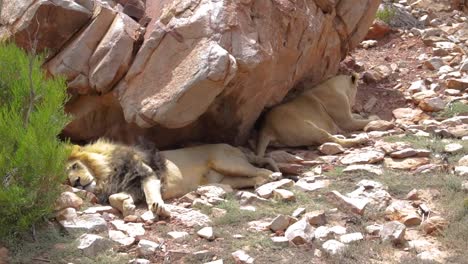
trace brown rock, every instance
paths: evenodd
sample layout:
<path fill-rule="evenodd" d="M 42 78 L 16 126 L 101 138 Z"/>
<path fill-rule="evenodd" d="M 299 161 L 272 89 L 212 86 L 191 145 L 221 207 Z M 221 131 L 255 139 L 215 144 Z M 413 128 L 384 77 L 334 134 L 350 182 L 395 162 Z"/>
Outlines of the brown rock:
<path fill-rule="evenodd" d="M 391 30 L 390 26 L 384 22 L 380 20 L 377 19 L 373 21 L 373 23 L 369 29 L 365 38 L 366 39 L 370 39 L 377 40 L 381 39 L 387 35 Z"/>
<path fill-rule="evenodd" d="M 0 247 L 0 264 L 8 264 L 9 254 L 9 253 L 8 249 L 4 247 Z"/>
<path fill-rule="evenodd" d="M 277 189 L 273 190 L 273 198 L 277 200 L 284 201 L 295 201 L 296 199 L 294 193 L 288 190 L 282 189 Z"/>
<path fill-rule="evenodd" d="M 18 45 L 23 48 L 30 50 L 33 41 L 37 41 L 36 51 L 41 52 L 47 49 L 50 55 L 54 54 L 78 31 L 87 23 L 92 16 L 93 12 L 94 0 L 49 1 L 17 0 L 10 1 L 4 1 L 3 5 L 0 5 L 0 39 L 7 37 L 12 39 Z"/>
<path fill-rule="evenodd" d="M 326 194 L 326 198 L 332 203 L 339 207 L 339 209 L 341 209 L 345 211 L 349 211 L 356 214 L 361 215 L 364 213 L 365 206 L 369 203 L 369 199 L 363 198 L 350 198 L 345 196 L 341 194 L 337 191 L 333 191 Z"/>
<path fill-rule="evenodd" d="M 394 124 L 392 122 L 384 120 L 377 120 L 367 123 L 369 124 L 365 126 L 363 130 L 366 132 L 377 131 L 386 131 L 391 129 L 394 128 Z"/>
<path fill-rule="evenodd" d="M 380 1 L 369 0 L 364 7 L 345 1 L 335 5 L 329 1 L 317 0 L 307 2 L 269 1 L 249 1 L 219 2 L 211 0 L 201 2 L 176 0 L 166 1 L 119 0 L 123 5 L 123 14 L 116 6 L 109 15 L 104 15 L 111 7 L 100 8 L 97 1 L 88 0 L 62 1 L 57 5 L 49 1 L 12 0 L 2 6 L 2 31 L 19 43 L 29 43 L 24 30 L 34 29 L 37 16 L 41 22 L 39 47 L 62 51 L 47 64 L 50 73 L 67 75 L 70 91 L 76 95 L 66 107 L 75 118 L 63 133 L 77 140 L 88 140 L 103 136 L 133 144 L 141 135 L 155 141 L 159 146 L 170 145 L 191 139 L 240 143 L 247 138 L 253 125 L 265 106 L 271 106 L 281 101 L 288 91 L 302 80 L 309 79 L 312 86 L 337 73 L 340 60 L 364 38 L 372 22 Z M 140 26 L 130 16 L 137 20 L 143 16 L 142 10 L 146 1 L 146 14 L 151 20 L 140 39 Z M 321 63 L 327 67 L 313 67 Z"/>
<path fill-rule="evenodd" d="M 423 100 L 419 103 L 419 107 L 423 110 L 429 112 L 438 112 L 444 110 L 446 105 L 445 101 L 438 97 L 433 97 L 435 98 L 427 98 Z"/>
<path fill-rule="evenodd" d="M 421 225 L 422 230 L 427 234 L 436 234 L 434 235 L 440 234 L 440 232 L 448 226 L 448 222 L 443 218 L 439 216 L 432 216 L 423 222 Z"/>
<path fill-rule="evenodd" d="M 70 192 L 63 192 L 57 199 L 55 203 L 54 208 L 55 211 L 59 211 L 63 209 L 71 207 L 72 208 L 79 209 L 83 203 L 83 200 L 74 193 Z"/>
<path fill-rule="evenodd" d="M 315 230 L 309 223 L 309 222 L 304 219 L 302 219 L 293 224 L 286 230 L 285 235 L 286 238 L 295 245 L 299 245 L 311 242 L 314 237 L 314 230 Z"/>
<path fill-rule="evenodd" d="M 406 230 L 406 226 L 397 221 L 393 221 L 384 224 L 381 231 L 380 230 L 380 235 L 383 241 L 389 241 L 395 244 L 399 244 L 403 242 L 404 242 L 404 238 Z"/>
<path fill-rule="evenodd" d="M 309 223 L 310 224 L 314 226 L 321 226 L 326 224 L 327 222 L 325 212 L 322 210 L 319 210 L 307 213 L 306 213 L 304 217 L 306 218 Z"/>
<path fill-rule="evenodd" d="M 425 115 L 421 109 L 403 108 L 399 108 L 392 111 L 395 118 L 400 120 L 405 123 L 415 123 L 425 119 L 427 119 L 427 115 Z"/>
<path fill-rule="evenodd" d="M 333 155 L 338 154 L 344 152 L 345 149 L 339 144 L 331 142 L 327 142 L 327 143 L 322 144 L 318 149 L 320 152 L 326 155 Z"/>
<path fill-rule="evenodd" d="M 414 157 L 412 158 L 401 159 L 385 158 L 384 161 L 384 166 L 388 168 L 404 170 L 412 170 L 422 165 L 428 164 L 430 161 L 430 159 L 423 157 Z"/>
<path fill-rule="evenodd" d="M 448 79 L 446 82 L 447 87 L 451 89 L 463 90 L 468 88 L 468 79 Z"/>

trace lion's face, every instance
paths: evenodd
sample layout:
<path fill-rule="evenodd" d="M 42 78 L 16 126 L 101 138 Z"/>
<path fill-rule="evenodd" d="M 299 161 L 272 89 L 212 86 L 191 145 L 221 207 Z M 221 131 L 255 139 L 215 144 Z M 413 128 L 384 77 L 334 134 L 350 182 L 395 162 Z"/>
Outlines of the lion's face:
<path fill-rule="evenodd" d="M 71 185 L 76 188 L 84 189 L 84 190 L 92 192 L 94 191 L 96 184 L 95 178 L 91 172 L 85 164 L 78 160 L 74 160 L 67 163 L 66 172 Z"/>

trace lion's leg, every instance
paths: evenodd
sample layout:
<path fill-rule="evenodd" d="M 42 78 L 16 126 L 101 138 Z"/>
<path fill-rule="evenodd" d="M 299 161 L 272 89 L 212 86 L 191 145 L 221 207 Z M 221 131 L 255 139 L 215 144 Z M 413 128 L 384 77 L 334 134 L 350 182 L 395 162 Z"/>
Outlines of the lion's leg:
<path fill-rule="evenodd" d="M 119 210 L 123 215 L 124 216 L 131 215 L 135 213 L 135 206 L 133 198 L 130 194 L 123 192 L 120 193 L 109 195 L 109 202 L 111 206 Z"/>
<path fill-rule="evenodd" d="M 256 153 L 258 157 L 264 157 L 266 150 L 271 140 L 274 140 L 274 138 L 268 130 L 267 128 L 262 128 L 259 134 Z"/>
<path fill-rule="evenodd" d="M 363 138 L 343 139 L 337 137 L 332 135 L 323 129 L 320 128 L 313 123 L 311 122 L 305 121 L 308 125 L 308 130 L 310 131 L 304 131 L 307 133 L 315 135 L 313 139 L 310 143 L 310 145 L 319 144 L 323 144 L 329 142 L 333 142 L 339 144 L 344 147 L 352 147 L 357 145 L 362 144 L 367 142 L 367 139 Z"/>
<path fill-rule="evenodd" d="M 156 214 L 161 216 L 170 217 L 170 212 L 165 208 L 161 193 L 161 181 L 154 175 L 143 178 L 142 185 L 148 207 L 148 210 Z M 147 167 L 150 169 L 152 168 Z"/>
<path fill-rule="evenodd" d="M 345 95 L 337 95 L 337 100 L 336 104 L 328 106 L 336 109 L 333 111 L 327 111 L 338 126 L 342 129 L 346 131 L 353 131 L 362 130 L 372 119 L 358 119 L 354 118 L 351 111 L 351 107 Z M 336 111 L 337 110 L 342 110 L 340 111 Z"/>
<path fill-rule="evenodd" d="M 219 183 L 228 185 L 235 189 L 248 188 L 259 186 L 269 182 L 269 179 L 261 176 L 256 176 L 258 177 L 248 177 L 250 178 L 242 177 L 226 177 Z"/>

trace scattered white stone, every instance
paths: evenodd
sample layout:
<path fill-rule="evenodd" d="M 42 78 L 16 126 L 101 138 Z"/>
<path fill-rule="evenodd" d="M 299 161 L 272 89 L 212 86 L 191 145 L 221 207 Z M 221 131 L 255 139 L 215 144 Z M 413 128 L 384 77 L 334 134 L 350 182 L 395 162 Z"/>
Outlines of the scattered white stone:
<path fill-rule="evenodd" d="M 304 177 L 300 179 L 294 184 L 294 188 L 307 192 L 311 192 L 328 187 L 331 181 L 327 180 L 316 180 L 316 177 Z"/>
<path fill-rule="evenodd" d="M 364 213 L 365 206 L 369 203 L 369 199 L 365 198 L 350 198 L 345 196 L 341 194 L 337 191 L 333 191 L 326 194 L 326 198 L 332 203 L 339 207 L 342 210 L 349 211 L 356 214 L 361 215 Z"/>
<path fill-rule="evenodd" d="M 422 260 L 425 261 L 440 263 L 445 263 L 444 259 L 446 255 L 439 250 L 437 249 L 430 249 L 432 250 L 422 252 L 418 254 L 417 253 L 417 258 Z"/>
<path fill-rule="evenodd" d="M 241 250 L 237 250 L 231 254 L 234 259 L 236 263 L 241 264 L 250 264 L 254 263 L 254 258 L 253 258 L 246 253 L 245 251 Z"/>
<path fill-rule="evenodd" d="M 146 222 L 147 221 L 151 221 L 156 219 L 156 218 L 153 212 L 151 211 L 147 211 L 144 213 L 140 215 L 142 216 L 140 216 L 142 220 Z"/>
<path fill-rule="evenodd" d="M 60 221 L 60 224 L 69 232 L 73 234 L 77 234 L 85 232 L 92 232 L 96 233 L 103 232 L 108 230 L 107 223 L 99 214 L 84 214 L 82 215 L 70 220 L 66 220 Z"/>
<path fill-rule="evenodd" d="M 285 232 L 285 237 L 291 242 L 295 245 L 299 245 L 303 244 L 308 243 L 314 238 L 314 229 L 309 223 L 306 219 L 301 219 L 295 223 L 290 226 L 289 227 Z"/>
<path fill-rule="evenodd" d="M 382 161 L 385 155 L 383 152 L 372 150 L 368 150 L 370 151 L 357 152 L 348 154 L 341 159 L 340 162 L 345 165 L 358 164 L 371 164 L 376 163 Z"/>
<path fill-rule="evenodd" d="M 122 231 L 126 233 L 131 237 L 141 236 L 145 234 L 145 230 L 143 227 L 143 223 L 126 223 L 122 220 L 119 219 L 111 221 L 111 224 L 118 230 Z"/>
<path fill-rule="evenodd" d="M 373 40 L 365 40 L 361 42 L 361 46 L 365 49 L 368 49 L 376 46 L 378 42 L 379 41 Z"/>
<path fill-rule="evenodd" d="M 327 142 L 327 143 L 322 144 L 318 149 L 320 152 L 326 155 L 335 155 L 341 153 L 342 153 L 346 150 L 339 144 L 331 142 Z"/>
<path fill-rule="evenodd" d="M 109 231 L 108 235 L 110 240 L 117 242 L 122 245 L 127 246 L 132 244 L 135 242 L 135 238 L 125 235 L 123 232 L 115 230 L 109 230 Z"/>
<path fill-rule="evenodd" d="M 315 229 L 314 234 L 315 239 L 322 241 L 323 241 L 329 238 L 330 234 L 332 233 L 329 228 L 330 227 L 324 226 L 320 226 Z"/>
<path fill-rule="evenodd" d="M 374 175 L 381 175 L 383 174 L 383 170 L 381 167 L 381 166 L 366 164 L 353 164 L 355 165 L 350 165 L 343 169 L 343 172 L 361 172 L 368 173 Z"/>
<path fill-rule="evenodd" d="M 323 249 L 328 253 L 332 255 L 334 255 L 341 252 L 345 249 L 345 245 L 342 243 L 336 240 L 332 239 L 325 242 L 322 246 Z"/>
<path fill-rule="evenodd" d="M 190 237 L 189 233 L 182 231 L 172 231 L 167 233 L 167 235 L 173 239 L 178 242 L 180 242 L 184 241 Z"/>
<path fill-rule="evenodd" d="M 284 201 L 295 201 L 296 199 L 294 193 L 288 190 L 282 189 L 277 189 L 273 190 L 273 198 L 277 200 Z"/>
<path fill-rule="evenodd" d="M 166 204 L 167 209 L 171 212 L 171 218 L 179 222 L 185 226 L 188 227 L 201 227 L 211 225 L 211 219 L 206 215 L 196 210 L 192 209 L 185 208 L 168 204 Z"/>
<path fill-rule="evenodd" d="M 92 234 L 84 234 L 78 238 L 79 242 L 79 244 L 78 249 L 82 250 L 83 254 L 86 256 L 91 257 L 95 257 L 97 254 L 107 250 L 111 248 L 113 244 L 112 241 L 109 240 L 98 235 Z"/>
<path fill-rule="evenodd" d="M 273 190 L 280 188 L 286 188 L 291 187 L 294 185 L 294 181 L 290 179 L 284 179 L 277 181 L 268 183 L 261 186 L 254 191 L 261 197 L 264 198 L 270 198 L 273 194 Z"/>
<path fill-rule="evenodd" d="M 381 231 L 383 227 L 382 225 L 376 224 L 371 224 L 373 225 L 366 226 L 366 228 L 365 228 L 367 233 L 371 235 L 378 235 Z"/>
<path fill-rule="evenodd" d="M 406 229 L 405 225 L 397 221 L 392 221 L 384 224 L 380 233 L 381 239 L 384 241 L 389 241 L 396 244 L 402 243 L 404 240 L 405 233 Z"/>
<path fill-rule="evenodd" d="M 295 218 L 297 218 L 301 215 L 305 213 L 306 209 L 307 208 L 305 208 L 299 207 L 301 208 L 297 208 L 296 211 L 295 209 L 291 216 Z"/>
<path fill-rule="evenodd" d="M 257 208 L 256 210 L 256 207 L 249 205 L 245 206 L 240 206 L 239 210 L 240 209 L 241 210 L 253 212 L 256 212 Z"/>
<path fill-rule="evenodd" d="M 114 213 L 115 211 L 115 209 L 113 207 L 109 206 L 94 206 L 86 209 L 83 213 L 88 214 L 94 214 L 99 213 L 101 214 L 105 212 L 110 213 Z"/>
<path fill-rule="evenodd" d="M 215 236 L 214 231 L 212 227 L 205 227 L 201 229 L 196 233 L 198 234 L 196 235 L 200 235 L 199 236 L 208 240 L 214 240 L 215 238 Z"/>
<path fill-rule="evenodd" d="M 209 185 L 199 186 L 196 191 L 197 194 L 203 197 L 209 198 L 213 198 L 214 197 L 223 199 L 225 198 L 227 193 L 224 189 L 230 189 L 230 192 L 233 192 L 232 188 L 229 185 L 228 187 L 220 186 L 216 184 L 211 184 L 213 185 Z"/>
<path fill-rule="evenodd" d="M 286 237 L 282 236 L 281 237 L 275 236 L 276 237 L 271 237 L 271 239 L 274 245 L 282 247 L 287 247 L 289 245 L 289 241 Z"/>
<path fill-rule="evenodd" d="M 342 226 L 337 225 L 335 226 L 334 226 L 330 228 L 329 229 L 330 232 L 335 234 L 338 235 L 342 235 L 346 234 L 347 230 L 346 228 Z"/>
<path fill-rule="evenodd" d="M 346 234 L 341 236 L 340 237 L 340 241 L 345 244 L 348 244 L 357 241 L 363 240 L 364 238 L 362 234 L 363 233 L 357 232 L 355 233 Z"/>
<path fill-rule="evenodd" d="M 55 217 L 58 221 L 62 221 L 66 220 L 69 221 L 75 219 L 77 216 L 76 209 L 72 208 L 65 208 L 55 213 Z"/>
<path fill-rule="evenodd" d="M 452 144 L 448 144 L 444 147 L 444 151 L 448 153 L 456 153 L 462 150 L 463 150 L 463 145 L 462 145 L 458 143 L 450 143 Z"/>
<path fill-rule="evenodd" d="M 137 251 L 139 256 L 149 256 L 153 255 L 156 251 L 156 250 L 161 248 L 161 245 L 155 242 L 148 240 L 143 239 L 141 240 L 140 240 L 137 247 Z"/>
<path fill-rule="evenodd" d="M 140 258 L 136 258 L 138 259 L 133 259 L 129 261 L 129 264 L 150 264 L 151 262 L 149 260 Z"/>
<path fill-rule="evenodd" d="M 204 264 L 223 264 L 223 260 L 222 259 L 218 259 L 220 260 L 217 260 L 209 262 L 205 262 Z"/>
<path fill-rule="evenodd" d="M 236 193 L 236 197 L 240 200 L 240 204 L 243 205 L 252 205 L 258 203 L 263 203 L 268 202 L 268 200 L 264 198 L 262 198 L 255 194 L 247 191 L 240 191 Z"/>

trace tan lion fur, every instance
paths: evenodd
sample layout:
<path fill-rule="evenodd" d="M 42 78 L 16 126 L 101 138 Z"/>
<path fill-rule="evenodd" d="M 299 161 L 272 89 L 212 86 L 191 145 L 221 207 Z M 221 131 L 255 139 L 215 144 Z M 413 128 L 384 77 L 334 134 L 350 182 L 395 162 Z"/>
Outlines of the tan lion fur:
<path fill-rule="evenodd" d="M 351 108 L 355 101 L 358 78 L 354 73 L 352 76 L 341 75 L 331 78 L 315 87 L 307 90 L 291 101 L 282 104 L 272 108 L 266 115 L 259 134 L 259 139 L 257 145 L 257 154 L 260 158 L 264 156 L 267 146 L 272 142 L 287 146 L 301 146 L 318 145 L 327 142 L 335 142 L 343 146 L 347 147 L 363 143 L 366 140 L 360 139 L 341 139 L 332 135 L 337 134 L 340 130 L 349 131 L 362 130 L 372 119 L 355 119 L 351 112 Z"/>
<path fill-rule="evenodd" d="M 149 151 L 134 147 L 130 147 L 102 140 L 82 147 L 74 146 L 67 165 L 67 173 L 71 184 L 76 186 L 78 184 L 99 195 L 103 194 L 109 201 L 111 205 L 119 209 L 125 215 L 132 214 L 135 207 L 133 203 L 146 197 L 149 209 L 160 215 L 169 215 L 169 212 L 165 209 L 163 200 L 182 196 L 201 185 L 213 183 L 227 184 L 235 188 L 253 187 L 275 179 L 276 175 L 271 171 L 253 166 L 246 155 L 241 150 L 226 144 L 211 144 L 166 151 Z M 129 185 L 125 177 L 141 178 L 140 185 Z M 95 188 L 88 188 L 94 182 Z M 128 168 L 131 164 L 135 168 Z M 144 197 L 137 193 L 144 193 Z M 126 160 L 124 164 L 120 159 Z"/>

